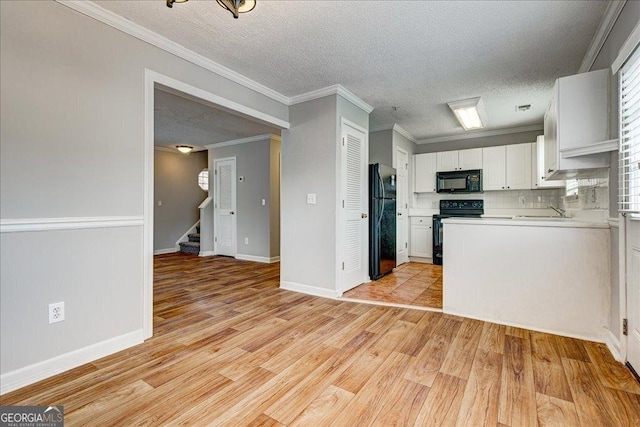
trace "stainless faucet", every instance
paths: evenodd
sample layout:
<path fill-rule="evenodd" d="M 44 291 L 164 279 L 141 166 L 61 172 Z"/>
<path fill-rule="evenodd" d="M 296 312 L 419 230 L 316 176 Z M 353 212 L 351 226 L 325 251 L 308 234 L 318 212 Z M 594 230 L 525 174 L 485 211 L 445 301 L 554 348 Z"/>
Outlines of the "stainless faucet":
<path fill-rule="evenodd" d="M 550 205 L 547 207 L 552 209 L 557 213 L 558 213 L 561 218 L 566 218 L 566 212 L 565 210 L 561 208 L 557 208 L 552 205 Z"/>

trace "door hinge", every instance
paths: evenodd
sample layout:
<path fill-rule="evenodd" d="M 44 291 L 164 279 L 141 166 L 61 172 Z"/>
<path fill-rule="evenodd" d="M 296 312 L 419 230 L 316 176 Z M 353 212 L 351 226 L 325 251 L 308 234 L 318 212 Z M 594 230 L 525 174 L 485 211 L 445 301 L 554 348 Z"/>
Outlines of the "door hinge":
<path fill-rule="evenodd" d="M 405 242 L 405 248 L 408 248 L 408 244 L 409 243 Z"/>
<path fill-rule="evenodd" d="M 624 318 L 622 324 L 622 330 L 624 336 L 628 335 L 628 319 Z"/>
<path fill-rule="evenodd" d="M 406 202 L 405 204 L 405 208 L 408 208 L 408 204 Z"/>
<path fill-rule="evenodd" d="M 346 207 L 345 206 L 345 202 L 346 201 L 342 200 L 342 208 Z"/>
<path fill-rule="evenodd" d="M 217 170 L 218 169 L 214 170 L 214 175 L 217 175 Z"/>
<path fill-rule="evenodd" d="M 345 138 L 342 138 L 342 145 L 345 146 Z"/>
<path fill-rule="evenodd" d="M 342 262 L 342 270 L 345 270 L 345 264 L 346 263 Z"/>
<path fill-rule="evenodd" d="M 217 242 L 217 237 L 215 237 L 214 240 L 214 242 Z"/>

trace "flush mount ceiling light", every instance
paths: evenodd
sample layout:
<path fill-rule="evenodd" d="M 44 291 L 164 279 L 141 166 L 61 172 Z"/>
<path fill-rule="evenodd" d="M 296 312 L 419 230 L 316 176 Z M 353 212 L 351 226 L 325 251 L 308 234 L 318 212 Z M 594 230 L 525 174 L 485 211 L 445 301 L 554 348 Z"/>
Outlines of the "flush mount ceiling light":
<path fill-rule="evenodd" d="M 470 130 L 483 128 L 486 122 L 486 116 L 483 103 L 480 97 L 470 99 L 451 102 L 447 103 L 462 126 L 466 130 Z"/>
<path fill-rule="evenodd" d="M 184 154 L 188 154 L 189 153 L 193 150 L 193 146 L 185 145 L 178 145 L 176 146 L 177 150 Z"/>
<path fill-rule="evenodd" d="M 239 13 L 244 13 L 249 12 L 255 8 L 257 0 L 216 0 L 219 5 L 223 8 L 231 12 L 235 19 L 239 18 Z M 166 0 L 167 7 L 172 8 L 174 3 L 184 3 L 189 0 Z"/>

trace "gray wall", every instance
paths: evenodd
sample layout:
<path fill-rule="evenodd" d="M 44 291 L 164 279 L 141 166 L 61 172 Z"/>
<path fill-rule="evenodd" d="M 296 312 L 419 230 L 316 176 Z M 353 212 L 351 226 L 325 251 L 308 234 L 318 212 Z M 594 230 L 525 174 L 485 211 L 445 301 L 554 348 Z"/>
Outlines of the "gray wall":
<path fill-rule="evenodd" d="M 175 247 L 176 241 L 199 220 L 199 205 L 207 196 L 207 192 L 201 189 L 197 182 L 198 175 L 208 164 L 206 151 L 198 152 L 193 152 L 187 155 L 177 152 L 170 152 L 159 150 L 154 150 L 154 250 L 170 249 Z M 158 206 L 158 201 L 162 201 L 162 206 Z"/>
<path fill-rule="evenodd" d="M 52 1 L 1 1 L 0 6 L 0 110 L 0 215 L 1 219 L 88 217 L 142 217 L 144 204 L 144 69 L 150 69 L 283 120 L 288 121 L 288 107 L 284 105 Z M 0 370 L 2 374 L 110 339 L 141 330 L 143 325 L 143 271 L 142 226 L 130 227 L 24 233 L 1 233 L 0 303 L 1 307 Z M 65 301 L 67 314 L 65 322 L 52 325 L 47 323 L 47 303 Z"/>
<path fill-rule="evenodd" d="M 214 171 L 213 160 L 232 157 L 236 157 L 237 195 L 237 254 L 265 257 L 279 256 L 271 253 L 272 242 L 271 219 L 272 198 L 271 191 L 272 174 L 271 159 L 271 139 L 267 137 L 261 141 L 210 149 L 210 169 Z M 278 233 L 276 229 L 272 236 L 277 240 Z M 262 207 L 261 200 L 266 200 L 266 205 Z M 249 238 L 249 244 L 245 244 L 245 238 Z M 238 181 L 241 176 L 245 177 L 243 181 Z"/>
<path fill-rule="evenodd" d="M 383 131 L 371 132 L 369 135 L 369 163 L 371 164 L 378 163 L 390 166 L 393 164 L 393 135 L 394 131 L 390 130 L 385 130 Z"/>
<path fill-rule="evenodd" d="M 338 147 L 336 118 L 337 114 L 337 96 L 335 95 L 291 106 L 289 113 L 290 129 L 282 131 L 281 212 L 281 281 L 328 289 L 335 289 L 336 255 L 336 217 L 337 161 L 336 154 Z M 317 204 L 313 205 L 306 204 L 306 193 L 316 193 Z"/>
<path fill-rule="evenodd" d="M 628 0 L 597 57 L 590 71 L 609 68 L 618 55 L 620 49 L 638 23 L 640 15 L 640 2 Z M 621 312 L 619 291 L 621 283 L 618 272 L 619 260 L 619 243 L 618 228 L 613 228 L 611 235 L 611 257 L 610 261 L 611 269 L 610 316 L 610 329 L 616 338 L 620 339 L 620 324 Z M 618 218 L 617 196 L 618 192 L 618 152 L 611 152 L 609 183 L 609 205 L 610 217 Z M 611 76 L 610 83 L 610 138 L 617 138 L 619 132 L 618 113 L 619 109 L 618 96 L 618 74 Z"/>
<path fill-rule="evenodd" d="M 538 135 L 542 135 L 544 133 L 543 129 L 538 131 L 520 132 L 503 135 L 489 136 L 448 141 L 436 143 L 426 143 L 422 144 L 418 141 L 416 153 L 425 153 L 474 148 L 496 146 L 524 143 L 535 142 Z"/>

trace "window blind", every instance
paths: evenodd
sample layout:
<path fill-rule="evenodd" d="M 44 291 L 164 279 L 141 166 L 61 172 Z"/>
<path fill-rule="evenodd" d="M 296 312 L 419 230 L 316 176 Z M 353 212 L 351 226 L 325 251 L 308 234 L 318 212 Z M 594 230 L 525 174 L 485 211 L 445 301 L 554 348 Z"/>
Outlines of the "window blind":
<path fill-rule="evenodd" d="M 619 89 L 620 125 L 619 172 L 620 179 L 619 210 L 623 212 L 640 213 L 640 49 L 637 45 L 635 50 L 630 56 L 620 71 Z"/>

